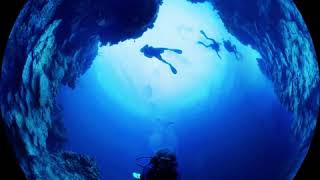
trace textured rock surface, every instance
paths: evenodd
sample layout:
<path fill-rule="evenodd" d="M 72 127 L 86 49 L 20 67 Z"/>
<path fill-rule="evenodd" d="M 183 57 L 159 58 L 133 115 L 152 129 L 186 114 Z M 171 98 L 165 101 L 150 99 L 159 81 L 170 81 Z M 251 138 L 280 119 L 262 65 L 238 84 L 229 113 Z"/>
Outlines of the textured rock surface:
<path fill-rule="evenodd" d="M 314 47 L 310 35 L 301 15 L 295 5 L 291 0 L 246 0 L 246 2 L 239 0 L 231 0 L 227 1 L 219 0 L 189 0 L 193 2 L 211 2 L 218 11 L 229 32 L 237 37 L 240 41 L 253 47 L 262 55 L 262 59 L 258 60 L 259 65 L 264 74 L 273 82 L 275 91 L 281 102 L 289 111 L 294 113 L 295 117 L 292 123 L 292 128 L 297 139 L 302 141 L 309 140 L 313 133 L 316 123 L 320 101 L 320 85 L 319 72 Z"/>
<path fill-rule="evenodd" d="M 62 20 L 56 20 L 47 26 L 47 30 L 40 36 L 33 49 L 29 52 L 21 75 L 22 79 L 21 86 L 13 91 L 8 91 L 7 98 L 3 97 L 1 109 L 7 125 L 13 133 L 12 140 L 19 142 L 13 142 L 18 147 L 16 152 L 21 165 L 28 178 L 33 179 L 53 179 L 60 177 L 78 179 L 96 179 L 99 177 L 94 162 L 90 159 L 81 155 L 73 155 L 67 158 L 69 162 L 66 167 L 78 166 L 80 159 L 83 164 L 92 165 L 91 167 L 81 167 L 91 169 L 81 173 L 82 168 L 74 168 L 70 171 L 64 167 L 62 163 L 66 161 L 66 157 L 59 154 L 52 155 L 47 148 L 47 143 L 48 133 L 55 129 L 55 125 L 52 123 L 56 106 L 55 99 L 56 92 L 61 83 L 63 76 L 59 75 L 52 77 L 49 72 L 55 71 L 61 68 L 63 73 L 67 68 L 66 62 L 60 66 L 55 62 L 54 55 L 58 52 L 54 34 Z M 79 169 L 78 173 L 73 169 Z"/>
<path fill-rule="evenodd" d="M 161 1 L 153 0 L 127 1 L 132 6 L 124 6 L 116 0 L 84 0 L 76 2 L 69 0 L 31 0 L 26 4 L 17 21 L 10 36 L 5 55 L 1 78 L 1 110 L 12 144 L 15 148 L 17 157 L 24 172 L 29 179 L 99 179 L 99 174 L 94 160 L 86 156 L 69 152 L 62 152 L 57 149 L 64 140 L 63 129 L 59 115 L 60 111 L 55 101 L 58 89 L 62 85 L 67 85 L 74 88 L 78 77 L 85 73 L 90 66 L 97 53 L 99 41 L 104 44 L 110 43 L 112 44 L 130 38 L 136 38 L 142 35 L 147 28 L 151 28 L 156 16 Z M 143 7 L 142 11 L 138 7 Z"/>
<path fill-rule="evenodd" d="M 261 70 L 273 83 L 275 91 L 280 101 L 288 111 L 293 112 L 294 116 L 292 124 L 292 130 L 295 138 L 293 140 L 301 144 L 300 150 L 302 153 L 294 161 L 302 161 L 303 158 L 298 158 L 303 155 L 307 151 L 313 136 L 319 111 L 320 101 L 320 79 L 316 56 L 311 37 L 302 17 L 295 5 L 291 0 L 246 0 L 245 3 L 240 0 L 189 0 L 193 2 L 211 2 L 218 11 L 220 16 L 229 32 L 238 38 L 242 43 L 250 45 L 260 53 L 262 57 L 258 62 Z M 288 167 L 288 174 L 284 175 L 287 178 L 293 177 L 298 167 Z M 299 165 L 301 162 L 291 163 Z"/>

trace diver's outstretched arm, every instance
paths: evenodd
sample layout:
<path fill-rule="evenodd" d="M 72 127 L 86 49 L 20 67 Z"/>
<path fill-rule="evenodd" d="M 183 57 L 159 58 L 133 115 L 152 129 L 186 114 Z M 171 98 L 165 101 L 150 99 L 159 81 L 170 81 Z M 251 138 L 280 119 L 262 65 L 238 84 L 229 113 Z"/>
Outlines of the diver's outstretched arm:
<path fill-rule="evenodd" d="M 207 45 L 200 41 L 198 41 L 198 44 L 200 44 L 206 47 L 207 48 L 211 46 L 209 45 Z"/>
<path fill-rule="evenodd" d="M 200 32 L 205 38 L 214 42 L 215 42 L 215 40 L 211 38 L 210 39 L 202 29 Z"/>

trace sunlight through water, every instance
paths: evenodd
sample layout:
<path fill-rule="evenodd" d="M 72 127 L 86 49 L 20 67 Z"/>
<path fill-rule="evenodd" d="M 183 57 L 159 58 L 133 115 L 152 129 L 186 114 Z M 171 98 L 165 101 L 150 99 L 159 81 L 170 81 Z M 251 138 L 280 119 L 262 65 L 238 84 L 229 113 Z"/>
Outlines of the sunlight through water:
<path fill-rule="evenodd" d="M 220 52 L 222 59 L 218 57 L 214 50 L 200 45 L 198 41 L 210 44 L 210 41 L 204 38 L 200 31 L 203 30 L 210 37 L 216 39 L 219 43 L 227 39 L 236 45 L 241 54 L 243 54 L 243 65 L 248 74 L 250 70 L 258 76 L 262 77 L 257 65 L 256 60 L 260 55 L 252 49 L 241 44 L 233 37 L 228 33 L 213 7 L 208 3 L 195 4 L 182 0 L 174 0 L 172 1 L 165 1 L 161 8 L 153 29 L 148 30 L 143 36 L 135 40 L 127 40 L 116 45 L 99 47 L 99 53 L 93 64 L 92 71 L 94 71 L 101 86 L 105 90 L 106 94 L 126 108 L 140 114 L 145 115 L 158 113 L 158 116 L 169 113 L 173 113 L 186 107 L 191 107 L 200 102 L 204 99 L 208 98 L 210 91 L 216 92 L 224 88 L 225 93 L 227 91 L 226 87 L 230 86 L 231 81 L 225 79 L 226 74 L 232 65 L 241 66 L 237 59 L 231 54 L 224 50 Z M 171 73 L 169 66 L 153 57 L 152 59 L 144 56 L 140 49 L 147 44 L 154 47 L 176 48 L 182 50 L 182 54 L 178 54 L 171 51 L 165 51 L 161 56 L 177 69 L 177 74 Z"/>

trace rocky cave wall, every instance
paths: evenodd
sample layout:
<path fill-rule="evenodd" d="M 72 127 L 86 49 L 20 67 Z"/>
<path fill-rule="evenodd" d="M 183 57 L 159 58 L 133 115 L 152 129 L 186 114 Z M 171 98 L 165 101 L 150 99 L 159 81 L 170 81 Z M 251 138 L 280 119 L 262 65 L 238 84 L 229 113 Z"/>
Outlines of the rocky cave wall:
<path fill-rule="evenodd" d="M 244 44 L 249 45 L 255 49 L 261 54 L 262 58 L 257 60 L 259 66 L 261 70 L 272 82 L 274 86 L 274 90 L 280 101 L 288 111 L 294 114 L 291 127 L 293 135 L 293 140 L 300 144 L 300 154 L 298 154 L 296 159 L 293 159 L 292 166 L 287 168 L 287 174 L 283 175 L 286 178 L 293 178 L 298 169 L 303 158 L 308 149 L 313 137 L 320 105 L 320 78 L 316 55 L 312 40 L 307 27 L 300 13 L 292 0 L 246 0 L 245 2 L 241 0 L 189 0 L 195 3 L 209 1 L 219 12 L 219 14 L 229 32 L 235 36 Z"/>
<path fill-rule="evenodd" d="M 274 84 L 274 89 L 280 101 L 289 111 L 294 113 L 294 119 L 292 123 L 292 129 L 297 141 L 302 143 L 301 148 L 307 148 L 312 138 L 319 109 L 320 99 L 320 79 L 317 59 L 310 34 L 301 14 L 300 14 L 293 1 L 289 0 L 246 0 L 245 2 L 241 0 L 188 0 L 195 3 L 209 1 L 219 12 L 219 14 L 229 32 L 235 36 L 243 43 L 249 45 L 255 49 L 261 54 L 262 58 L 257 60 L 261 70 Z"/>
<path fill-rule="evenodd" d="M 30 0 L 26 4 L 18 18 L 11 33 L 5 54 L 1 77 L 1 111 L 9 134 L 10 140 L 16 151 L 16 155 L 22 168 L 28 179 L 99 179 L 99 171 L 93 159 L 85 155 L 49 149 L 48 137 L 59 144 L 64 131 L 57 123 L 61 117 L 56 114 L 60 112 L 55 100 L 57 92 L 61 85 L 67 85 L 72 88 L 76 86 L 76 81 L 90 66 L 97 53 L 99 43 L 106 44 L 114 44 L 127 39 L 140 37 L 148 28 L 152 28 L 155 19 L 161 2 L 160 0 L 119 1 L 115 0 L 82 0 L 77 2 L 70 0 Z"/>
<path fill-rule="evenodd" d="M 129 38 L 136 38 L 142 35 L 148 28 L 152 28 L 158 9 L 161 4 L 161 0 L 153 0 L 125 1 L 109 0 L 82 0 L 77 2 L 70 0 L 29 0 L 18 19 L 10 36 L 5 55 L 1 79 L 1 110 L 13 146 L 15 146 L 17 157 L 28 178 L 33 179 L 99 179 L 99 173 L 94 160 L 84 155 L 60 151 L 51 151 L 48 147 L 48 137 L 61 137 L 61 132 L 55 121 L 58 107 L 54 99 L 61 84 L 74 88 L 77 80 L 90 66 L 97 52 L 98 43 L 107 44 L 114 44 Z M 295 114 L 295 118 L 292 124 L 292 128 L 298 140 L 302 140 L 302 149 L 304 144 L 308 145 L 312 136 L 319 104 L 319 72 L 310 36 L 302 18 L 293 3 L 289 0 L 248 0 L 244 3 L 240 0 L 189 0 L 195 2 L 210 1 L 218 11 L 228 30 L 245 44 L 249 44 L 260 52 L 262 59 L 258 60 L 260 67 L 265 74 L 274 84 L 275 90 L 280 100 L 288 110 Z"/>

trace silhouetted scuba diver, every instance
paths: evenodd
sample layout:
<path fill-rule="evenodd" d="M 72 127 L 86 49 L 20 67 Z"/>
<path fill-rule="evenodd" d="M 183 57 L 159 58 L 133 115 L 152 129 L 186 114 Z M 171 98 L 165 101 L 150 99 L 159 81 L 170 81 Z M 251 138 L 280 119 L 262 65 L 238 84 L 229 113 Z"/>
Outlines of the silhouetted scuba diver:
<path fill-rule="evenodd" d="M 147 44 L 142 48 L 140 50 L 146 57 L 151 58 L 155 57 L 156 58 L 162 62 L 168 65 L 169 65 L 170 68 L 173 74 L 177 74 L 177 70 L 168 62 L 162 58 L 161 54 L 164 53 L 165 50 L 174 52 L 178 54 L 182 54 L 182 50 L 178 49 L 162 48 L 155 48 Z"/>
<path fill-rule="evenodd" d="M 236 58 L 239 60 L 239 55 L 238 57 L 239 53 L 239 51 L 238 53 L 236 46 L 233 44 L 232 44 L 230 40 L 224 41 L 226 40 L 223 41 L 225 49 L 231 53 L 234 53 Z"/>
<path fill-rule="evenodd" d="M 137 173 L 133 172 L 133 176 L 135 179 L 144 180 L 178 180 L 179 178 L 179 174 L 177 170 L 178 162 L 177 164 L 176 156 L 174 153 L 167 149 L 162 149 L 157 152 L 153 157 L 145 157 L 137 158 L 137 161 L 142 159 L 149 158 L 150 160 L 148 164 L 146 165 L 142 165 L 138 163 L 136 164 L 143 168 L 142 174 Z"/>
<path fill-rule="evenodd" d="M 200 32 L 206 39 L 207 39 L 211 41 L 212 41 L 212 43 L 208 45 L 207 45 L 200 41 L 198 41 L 198 44 L 200 44 L 206 47 L 206 48 L 210 48 L 209 47 L 216 51 L 217 54 L 220 59 L 221 59 L 221 57 L 219 53 L 220 49 L 220 43 L 219 43 L 215 40 L 211 38 L 208 37 L 202 29 Z"/>

